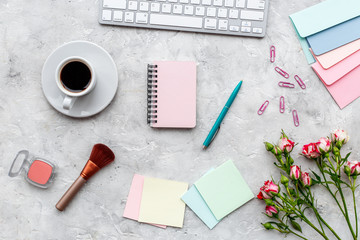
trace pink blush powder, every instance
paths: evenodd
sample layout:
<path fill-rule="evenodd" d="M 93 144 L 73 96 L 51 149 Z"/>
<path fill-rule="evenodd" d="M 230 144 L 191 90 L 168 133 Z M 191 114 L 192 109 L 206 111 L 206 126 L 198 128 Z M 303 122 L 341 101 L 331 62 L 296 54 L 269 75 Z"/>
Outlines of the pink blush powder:
<path fill-rule="evenodd" d="M 43 185 L 47 183 L 52 173 L 52 166 L 44 162 L 39 160 L 34 160 L 30 167 L 27 175 L 29 179 L 36 183 L 41 184 Z"/>

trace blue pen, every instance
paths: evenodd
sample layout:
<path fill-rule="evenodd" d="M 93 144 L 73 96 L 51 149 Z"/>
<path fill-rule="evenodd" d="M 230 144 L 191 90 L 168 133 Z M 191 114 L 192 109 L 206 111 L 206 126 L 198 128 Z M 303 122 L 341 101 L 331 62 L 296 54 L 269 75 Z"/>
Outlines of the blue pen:
<path fill-rule="evenodd" d="M 209 146 L 216 134 L 220 127 L 220 125 L 222 121 L 227 113 L 232 104 L 240 89 L 243 81 L 240 81 L 233 91 L 225 105 L 218 117 L 215 123 L 209 133 L 203 144 L 203 149 L 205 149 Z"/>

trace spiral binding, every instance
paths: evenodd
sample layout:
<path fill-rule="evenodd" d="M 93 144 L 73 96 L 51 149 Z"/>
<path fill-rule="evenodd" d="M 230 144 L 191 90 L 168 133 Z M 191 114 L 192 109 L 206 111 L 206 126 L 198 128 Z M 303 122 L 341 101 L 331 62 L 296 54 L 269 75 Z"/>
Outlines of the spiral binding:
<path fill-rule="evenodd" d="M 149 124 L 153 123 L 157 123 L 157 86 L 158 88 L 157 81 L 158 83 L 157 76 L 157 65 L 154 65 L 148 64 L 148 69 L 147 67 L 148 72 L 147 79 L 147 123 Z"/>

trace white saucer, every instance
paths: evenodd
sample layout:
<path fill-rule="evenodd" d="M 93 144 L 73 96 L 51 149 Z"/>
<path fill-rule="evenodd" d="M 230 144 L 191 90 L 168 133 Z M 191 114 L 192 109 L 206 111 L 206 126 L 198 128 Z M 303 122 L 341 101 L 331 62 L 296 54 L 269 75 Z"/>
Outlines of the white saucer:
<path fill-rule="evenodd" d="M 107 107 L 114 97 L 118 86 L 118 76 L 116 66 L 111 56 L 101 47 L 93 43 L 84 41 L 75 41 L 64 44 L 51 53 L 44 64 L 42 71 L 42 86 L 44 94 L 49 103 L 58 111 L 68 116 L 79 118 L 92 116 L 98 113 Z M 65 110 L 62 106 L 64 95 L 57 86 L 55 79 L 55 72 L 57 67 L 61 61 L 71 56 L 79 56 L 88 60 L 94 66 L 97 81 L 94 89 L 88 94 L 77 99 L 70 110 Z"/>

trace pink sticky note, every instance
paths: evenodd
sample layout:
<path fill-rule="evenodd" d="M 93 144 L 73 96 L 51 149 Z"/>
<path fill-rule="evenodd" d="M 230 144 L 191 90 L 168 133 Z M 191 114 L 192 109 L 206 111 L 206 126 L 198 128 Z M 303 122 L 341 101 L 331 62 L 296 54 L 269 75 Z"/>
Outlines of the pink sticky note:
<path fill-rule="evenodd" d="M 359 66 L 334 83 L 330 85 L 326 84 L 326 82 L 322 79 L 320 75 L 318 75 L 321 80 L 322 80 L 328 91 L 329 91 L 333 98 L 341 109 L 343 108 L 359 97 L 360 97 L 360 66 Z"/>
<path fill-rule="evenodd" d="M 134 174 L 134 175 L 129 193 L 123 215 L 123 217 L 138 221 L 139 216 L 140 212 L 140 208 L 142 196 L 144 181 L 144 176 L 138 175 L 139 174 Z M 164 225 L 154 224 L 150 224 L 164 229 L 167 227 Z"/>
<path fill-rule="evenodd" d="M 315 62 L 312 66 L 312 67 L 321 78 L 327 85 L 330 85 L 337 81 L 350 72 L 355 68 L 360 65 L 360 51 L 358 51 L 332 67 L 328 69 L 324 69 L 320 64 L 319 62 Z"/>
<path fill-rule="evenodd" d="M 323 68 L 327 69 L 333 66 L 356 52 L 360 50 L 360 39 L 354 41 L 340 47 L 328 52 L 321 55 L 317 56 L 313 53 L 311 49 L 310 50 L 315 59 L 318 61 Z"/>

